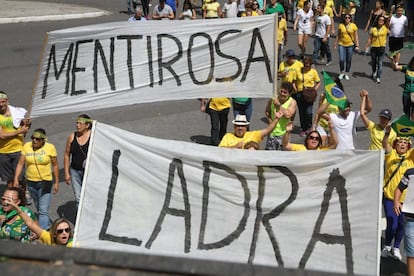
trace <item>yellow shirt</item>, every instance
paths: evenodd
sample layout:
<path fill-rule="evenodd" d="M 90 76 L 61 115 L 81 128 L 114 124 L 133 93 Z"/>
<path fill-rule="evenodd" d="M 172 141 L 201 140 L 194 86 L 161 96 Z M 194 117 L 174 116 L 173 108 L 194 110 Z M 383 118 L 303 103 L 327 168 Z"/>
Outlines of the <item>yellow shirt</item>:
<path fill-rule="evenodd" d="M 331 113 L 336 114 L 340 111 L 339 110 L 338 106 L 331 104 L 329 104 L 325 111 L 326 113 L 331 114 Z M 320 126 L 327 132 L 329 132 L 329 127 L 328 123 L 325 119 L 321 117 L 318 124 Z M 327 101 L 328 100 L 324 99 L 323 103 L 326 103 Z"/>
<path fill-rule="evenodd" d="M 221 111 L 227 108 L 230 108 L 231 106 L 231 102 L 229 98 L 212 98 L 210 101 L 209 108 L 214 110 L 217 111 Z"/>
<path fill-rule="evenodd" d="M 245 144 L 250 141 L 257 142 L 255 143 L 259 143 L 262 141 L 261 132 L 262 131 L 247 131 L 244 136 L 240 138 L 240 137 L 235 136 L 234 133 L 226 133 L 219 145 L 219 147 L 233 147 L 240 142 L 244 142 L 242 143 Z"/>
<path fill-rule="evenodd" d="M 406 170 L 410 168 L 414 167 L 414 149 L 411 149 L 406 152 L 408 153 L 401 155 L 405 157 L 397 172 L 391 179 L 387 185 L 383 190 L 385 197 L 391 200 L 395 199 L 394 198 L 394 193 L 398 186 Z M 385 155 L 385 163 L 384 182 L 384 186 L 400 162 L 401 158 L 398 154 L 394 148 L 391 152 Z M 401 195 L 400 202 L 404 201 L 406 193 L 406 188 Z"/>
<path fill-rule="evenodd" d="M 19 135 L 8 138 L 2 139 L 0 139 L 0 153 L 6 154 L 9 153 L 20 152 L 22 148 L 23 144 L 23 137 L 20 133 Z M 11 116 L 8 116 L 0 115 L 0 126 L 3 132 L 14 132 L 17 130 L 13 125 L 13 121 Z"/>
<path fill-rule="evenodd" d="M 331 18 L 335 17 L 334 16 L 334 13 L 332 8 L 327 6 L 324 8 L 324 9 L 323 13 L 326 14 Z"/>
<path fill-rule="evenodd" d="M 284 44 L 285 36 L 284 38 L 284 33 L 287 32 L 287 24 L 285 19 L 283 18 L 281 18 L 278 23 L 278 43 L 280 44 Z"/>
<path fill-rule="evenodd" d="M 292 82 L 290 83 L 296 82 L 301 75 L 301 70 L 303 66 L 303 63 L 297 60 L 296 60 L 290 65 L 288 65 L 286 61 L 283 61 L 279 66 L 279 72 L 283 73 L 286 69 L 288 72 L 288 74 L 287 75 L 282 77 L 282 82 Z"/>
<path fill-rule="evenodd" d="M 206 3 L 205 5 L 206 13 L 206 17 L 209 18 L 214 18 L 218 17 L 218 11 L 217 11 L 220 6 L 220 3 L 216 2 L 211 2 L 213 3 Z"/>
<path fill-rule="evenodd" d="M 372 27 L 370 31 L 370 34 L 372 38 L 371 45 L 371 47 L 385 47 L 387 42 L 387 36 L 389 32 L 388 28 L 385 26 L 383 26 L 379 29 L 375 28 L 377 27 Z"/>
<path fill-rule="evenodd" d="M 384 135 L 384 129 L 381 129 L 377 124 L 372 121 L 370 121 L 367 128 L 370 134 L 370 138 L 371 144 L 370 142 L 369 150 L 379 150 L 383 149 L 382 142 Z M 392 145 L 397 136 L 394 130 L 392 128 L 389 135 L 388 144 Z"/>
<path fill-rule="evenodd" d="M 316 69 L 312 68 L 307 72 L 305 73 L 301 73 L 296 83 L 297 89 L 299 91 L 303 91 L 304 88 L 315 87 L 316 84 L 320 82 L 320 78 L 318 73 Z"/>
<path fill-rule="evenodd" d="M 32 142 L 28 142 L 23 146 L 21 154 L 25 157 L 26 165 L 26 178 L 31 181 L 52 181 L 52 163 L 51 161 L 52 157 L 57 157 L 57 154 L 55 146 L 51 144 L 46 142 L 43 147 L 40 148 L 33 152 Z"/>
<path fill-rule="evenodd" d="M 339 34 L 338 40 L 339 38 L 338 45 L 340 45 L 346 47 L 352 46 L 354 45 L 355 37 L 355 33 L 357 32 L 358 28 L 355 23 L 350 23 L 346 26 L 342 23 L 341 23 L 338 28 L 338 36 Z"/>

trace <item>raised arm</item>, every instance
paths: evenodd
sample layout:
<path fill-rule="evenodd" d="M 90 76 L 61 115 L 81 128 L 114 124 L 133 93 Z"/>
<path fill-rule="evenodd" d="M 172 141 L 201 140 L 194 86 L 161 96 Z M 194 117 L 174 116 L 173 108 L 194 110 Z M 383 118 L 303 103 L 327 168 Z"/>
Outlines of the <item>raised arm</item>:
<path fill-rule="evenodd" d="M 392 151 L 392 147 L 389 143 L 389 136 L 391 129 L 391 125 L 389 124 L 385 127 L 385 131 L 384 136 L 382 140 L 382 144 L 383 148 L 384 149 L 386 153 L 390 153 Z"/>
<path fill-rule="evenodd" d="M 272 132 L 279 120 L 283 115 L 283 112 L 281 111 L 274 113 L 275 117 L 270 123 L 267 128 L 261 130 L 261 137 L 262 139 L 268 135 L 268 134 Z"/>
<path fill-rule="evenodd" d="M 289 151 L 292 149 L 292 146 L 290 142 L 290 133 L 293 129 L 294 125 L 293 122 L 289 122 L 286 127 L 286 132 L 283 137 L 282 140 L 283 149 Z"/>
<path fill-rule="evenodd" d="M 328 140 L 329 140 L 329 146 L 328 144 L 329 149 L 336 149 L 338 142 L 338 138 L 335 130 L 333 126 L 333 123 L 331 119 L 330 119 L 326 121 L 328 121 L 328 123 L 330 136 Z"/>
<path fill-rule="evenodd" d="M 364 96 L 361 96 L 360 111 L 360 115 L 363 122 L 367 128 L 370 122 L 370 121 L 367 115 L 366 108 L 366 104 L 368 95 Z"/>
<path fill-rule="evenodd" d="M 43 231 L 46 231 L 40 227 L 32 218 L 17 205 L 13 202 L 13 200 L 8 199 L 7 203 L 13 207 L 21 218 L 22 218 L 24 222 L 27 226 L 32 232 L 36 233 L 36 235 L 40 237 Z"/>

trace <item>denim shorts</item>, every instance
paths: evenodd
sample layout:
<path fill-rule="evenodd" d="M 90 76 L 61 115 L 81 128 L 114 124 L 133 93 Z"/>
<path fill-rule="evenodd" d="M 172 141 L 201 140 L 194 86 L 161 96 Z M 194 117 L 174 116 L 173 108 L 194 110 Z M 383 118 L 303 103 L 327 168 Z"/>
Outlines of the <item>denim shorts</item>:
<path fill-rule="evenodd" d="M 414 220 L 412 219 L 405 218 L 404 231 L 404 244 L 407 258 L 408 257 L 414 257 Z"/>

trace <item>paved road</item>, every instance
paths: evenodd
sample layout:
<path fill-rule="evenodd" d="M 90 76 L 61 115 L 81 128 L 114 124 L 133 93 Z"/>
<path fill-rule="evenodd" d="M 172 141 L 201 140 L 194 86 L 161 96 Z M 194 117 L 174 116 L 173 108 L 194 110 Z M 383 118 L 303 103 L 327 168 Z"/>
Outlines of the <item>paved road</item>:
<path fill-rule="evenodd" d="M 3 43 L 0 43 L 0 55 L 2 61 L 0 65 L 0 89 L 9 93 L 11 104 L 18 106 L 29 106 L 44 38 L 47 31 L 97 23 L 127 20 L 125 0 L 62 0 L 38 1 L 0 0 L 0 35 Z M 148 136 L 187 141 L 208 141 L 210 123 L 206 115 L 198 112 L 198 100 L 186 100 L 177 102 L 148 104 L 86 112 L 96 119 L 121 128 Z M 384 64 L 384 71 L 381 85 L 377 84 L 370 79 L 370 67 L 368 63 L 369 58 L 357 55 L 353 59 L 351 81 L 344 81 L 345 91 L 353 103 L 353 109 L 359 109 L 359 91 L 363 88 L 368 90 L 374 105 L 374 109 L 370 116 L 374 121 L 378 113 L 384 107 L 390 108 L 395 116 L 402 113 L 401 95 L 403 79 L 403 74 L 392 71 L 387 60 Z M 66 138 L 74 130 L 77 113 L 44 117 L 33 121 L 33 128 L 42 127 L 47 130 L 49 141 L 55 144 L 59 154 L 59 165 L 63 166 L 63 154 Z M 61 191 L 52 198 L 51 217 L 65 216 L 73 220 L 74 215 L 73 190 L 61 181 Z M 262 99 L 255 99 L 252 123 L 252 129 L 264 128 L 262 120 L 266 100 Z M 358 148 L 365 149 L 369 146 L 368 132 L 363 130 L 362 123 L 359 121 Z M 331 67 L 317 66 L 318 72 L 323 69 L 332 74 L 338 73 L 339 69 L 337 52 L 333 50 L 334 58 Z M 285 49 L 291 48 L 298 52 L 296 37 L 289 22 L 289 43 Z M 360 27 L 365 25 L 367 14 L 362 12 L 355 21 Z M 396 262 L 387 267 L 392 271 L 403 271 L 403 264 Z M 414 51 L 404 51 L 402 55 L 402 63 L 408 62 Z M 360 30 L 360 44 L 364 45 L 368 35 Z M 29 19 L 38 20 L 40 16 L 47 16 L 40 19 L 53 21 L 33 21 Z M 300 136 L 294 135 L 293 140 L 301 141 Z M 311 39 L 307 49 L 313 49 Z M 298 115 L 294 123 L 298 124 Z M 371 183 L 360 183 L 365 186 Z M 79 18 L 67 19 L 75 16 Z M 93 14 L 98 17 L 89 17 Z"/>

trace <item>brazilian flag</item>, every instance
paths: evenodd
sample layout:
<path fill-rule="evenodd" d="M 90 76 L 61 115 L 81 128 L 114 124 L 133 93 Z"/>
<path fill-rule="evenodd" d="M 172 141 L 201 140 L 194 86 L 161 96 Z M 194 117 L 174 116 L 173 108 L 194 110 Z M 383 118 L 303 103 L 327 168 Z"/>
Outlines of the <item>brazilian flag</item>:
<path fill-rule="evenodd" d="M 338 106 L 341 109 L 345 109 L 348 103 L 347 97 L 346 96 L 343 91 L 339 88 L 331 77 L 324 71 L 323 70 L 323 75 L 325 90 L 325 99 L 326 97 L 328 103 L 331 104 Z"/>
<path fill-rule="evenodd" d="M 397 134 L 397 136 L 406 137 L 414 137 L 414 122 L 410 120 L 410 118 L 406 115 L 404 114 L 393 120 L 391 125 L 394 130 Z"/>

